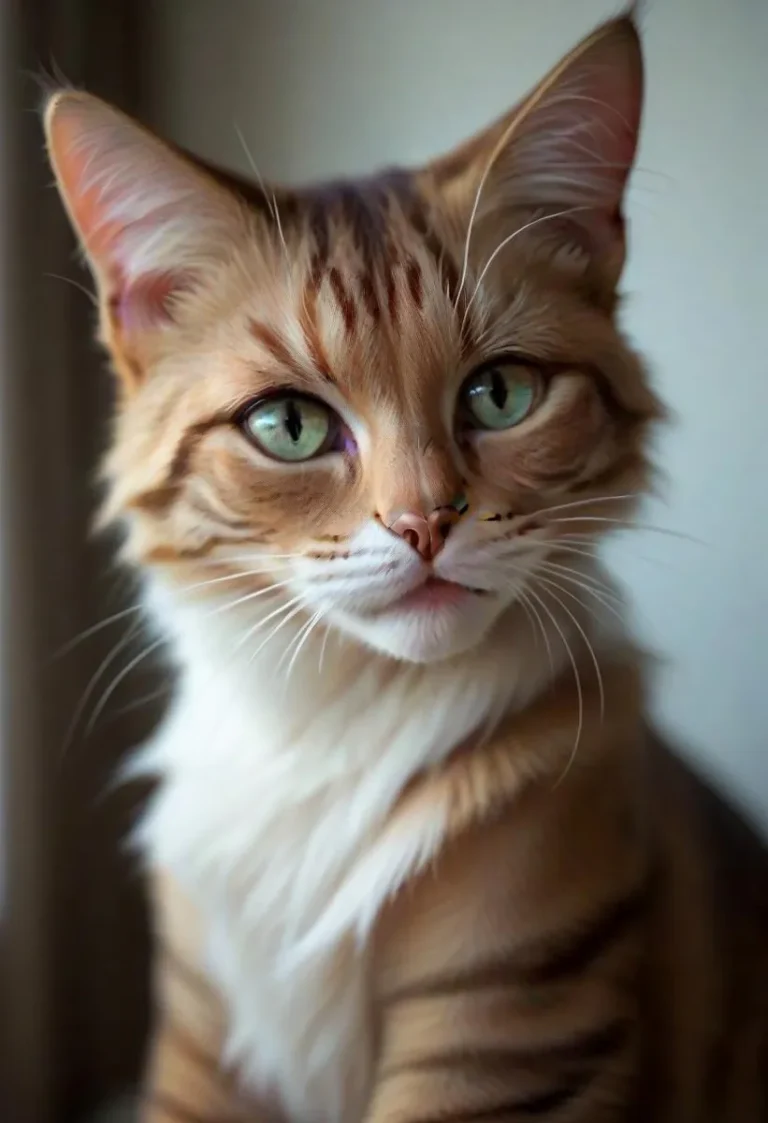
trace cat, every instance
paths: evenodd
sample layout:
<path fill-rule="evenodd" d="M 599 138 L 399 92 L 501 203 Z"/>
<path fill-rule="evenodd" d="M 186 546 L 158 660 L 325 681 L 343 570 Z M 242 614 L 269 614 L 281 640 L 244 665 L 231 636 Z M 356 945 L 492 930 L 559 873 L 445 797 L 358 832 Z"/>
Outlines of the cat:
<path fill-rule="evenodd" d="M 641 126 L 642 46 L 632 15 L 600 25 L 510 112 L 452 152 L 419 168 L 295 190 L 248 182 L 170 146 L 111 106 L 85 93 L 60 89 L 46 103 L 45 134 L 59 189 L 98 285 L 101 339 L 116 371 L 117 398 L 101 523 L 123 527 L 121 558 L 141 573 L 147 614 L 176 668 L 179 683 L 165 719 L 134 768 L 159 782 L 140 829 L 156 922 L 156 1022 L 143 1097 L 144 1122 L 412 1123 L 487 1119 L 755 1123 L 768 1120 L 768 860 L 759 840 L 657 738 L 646 720 L 649 667 L 624 621 L 621 594 L 598 558 L 602 537 L 630 522 L 654 475 L 649 442 L 665 411 L 617 324 L 618 287 L 625 256 L 624 197 Z"/>

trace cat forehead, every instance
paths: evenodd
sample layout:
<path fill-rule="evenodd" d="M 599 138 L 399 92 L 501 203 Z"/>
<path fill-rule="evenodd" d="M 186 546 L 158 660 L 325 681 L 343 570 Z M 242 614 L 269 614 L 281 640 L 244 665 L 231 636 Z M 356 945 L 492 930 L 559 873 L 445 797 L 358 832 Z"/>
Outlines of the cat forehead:
<path fill-rule="evenodd" d="M 287 335 L 293 335 L 288 319 L 298 318 L 302 350 L 307 348 L 314 367 L 333 381 L 350 362 L 360 371 L 358 344 L 365 349 L 365 367 L 370 370 L 384 362 L 399 364 L 400 352 L 413 351 L 417 332 L 422 371 L 450 341 L 450 320 L 455 319 L 454 298 L 458 285 L 457 250 L 444 244 L 440 213 L 434 202 L 422 193 L 413 175 L 403 171 L 391 170 L 363 178 L 328 182 L 293 192 L 276 192 L 267 209 L 266 220 L 273 228 L 274 240 L 281 242 L 290 268 L 276 320 L 264 315 L 252 304 L 249 331 L 282 367 L 290 365 Z M 370 348 L 382 334 L 388 338 L 386 348 Z M 282 324 L 283 332 L 272 330 L 275 322 Z M 429 344 L 434 333 L 442 338 Z"/>
<path fill-rule="evenodd" d="M 445 256 L 446 251 L 437 234 L 438 213 L 433 200 L 428 201 L 417 185 L 415 176 L 396 168 L 361 178 L 332 181 L 310 187 L 275 203 L 280 219 L 308 240 L 311 248 L 310 260 L 314 268 L 324 268 L 338 257 L 354 255 L 368 274 L 385 274 L 397 264 L 402 264 L 405 256 L 425 247 L 437 258 Z"/>

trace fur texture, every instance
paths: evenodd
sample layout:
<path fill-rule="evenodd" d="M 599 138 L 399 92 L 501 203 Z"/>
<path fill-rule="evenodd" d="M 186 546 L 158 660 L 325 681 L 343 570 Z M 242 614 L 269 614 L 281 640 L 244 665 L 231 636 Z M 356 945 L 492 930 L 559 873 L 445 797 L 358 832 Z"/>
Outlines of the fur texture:
<path fill-rule="evenodd" d="M 705 845 L 683 796 L 657 816 L 652 784 L 671 767 L 643 727 L 644 662 L 624 628 L 620 594 L 597 560 L 600 535 L 628 522 L 651 478 L 646 443 L 663 410 L 616 323 L 616 288 L 624 258 L 623 193 L 636 148 L 642 93 L 641 47 L 629 17 L 598 28 L 507 115 L 449 155 L 418 169 L 296 191 L 249 184 L 170 148 L 103 102 L 73 91 L 53 96 L 46 117 L 49 148 L 63 196 L 99 284 L 102 340 L 110 351 L 120 386 L 102 519 L 125 527 L 123 558 L 144 571 L 147 613 L 178 668 L 178 690 L 162 727 L 134 767 L 161 781 L 139 834 L 155 883 L 158 936 L 158 1032 L 147 1083 L 147 1120 L 278 1118 L 291 1123 L 542 1117 L 573 1120 L 758 1120 L 733 1106 L 759 1103 L 756 1074 L 765 1039 L 757 1008 L 747 1018 L 754 1064 L 717 1116 L 708 1114 L 705 1071 L 721 997 L 694 986 L 675 933 L 688 924 L 689 962 L 711 979 L 717 956 L 693 923 L 708 892 L 692 892 L 679 871 Z M 738 938 L 746 949 L 759 929 L 748 926 Z M 678 812 L 688 827 L 669 833 Z"/>

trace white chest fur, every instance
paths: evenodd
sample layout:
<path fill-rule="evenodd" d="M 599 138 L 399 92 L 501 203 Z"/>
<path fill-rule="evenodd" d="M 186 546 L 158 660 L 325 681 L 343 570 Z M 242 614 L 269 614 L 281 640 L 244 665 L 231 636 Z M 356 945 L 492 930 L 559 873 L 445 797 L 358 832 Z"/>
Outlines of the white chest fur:
<path fill-rule="evenodd" d="M 358 1120 L 369 1089 L 372 1041 L 366 966 L 367 936 L 385 897 L 434 852 L 443 831 L 442 815 L 399 831 L 382 829 L 390 809 L 411 776 L 440 759 L 508 706 L 531 698 L 551 672 L 545 654 L 503 636 L 461 659 L 423 667 L 398 664 L 332 640 L 320 675 L 317 652 L 308 643 L 302 673 L 287 684 L 273 663 L 232 660 L 231 636 L 202 634 L 193 620 L 175 620 L 184 670 L 178 697 L 161 731 L 144 756 L 144 764 L 162 778 L 160 792 L 144 823 L 143 838 L 149 861 L 171 870 L 201 907 L 209 936 L 209 968 L 220 986 L 230 1013 L 229 1055 L 252 1085 L 277 1092 L 292 1120 Z"/>

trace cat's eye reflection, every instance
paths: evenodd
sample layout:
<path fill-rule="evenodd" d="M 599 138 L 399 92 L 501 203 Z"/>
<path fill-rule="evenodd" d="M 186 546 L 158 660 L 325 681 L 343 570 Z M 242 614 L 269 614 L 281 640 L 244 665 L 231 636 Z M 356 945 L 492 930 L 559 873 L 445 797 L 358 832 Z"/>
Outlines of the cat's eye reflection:
<path fill-rule="evenodd" d="M 509 429 L 521 423 L 535 408 L 540 397 L 541 377 L 537 371 L 516 361 L 500 360 L 483 366 L 471 374 L 462 387 L 462 402 L 468 423 L 473 427 L 494 430 Z"/>
<path fill-rule="evenodd" d="M 241 425 L 248 438 L 263 452 L 274 459 L 289 462 L 299 462 L 308 460 L 330 450 L 338 428 L 337 420 L 330 408 L 315 399 L 299 395 L 285 394 L 258 402 L 248 408 L 242 417 Z"/>

